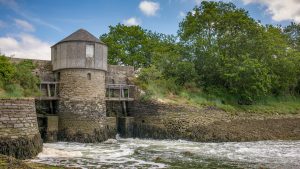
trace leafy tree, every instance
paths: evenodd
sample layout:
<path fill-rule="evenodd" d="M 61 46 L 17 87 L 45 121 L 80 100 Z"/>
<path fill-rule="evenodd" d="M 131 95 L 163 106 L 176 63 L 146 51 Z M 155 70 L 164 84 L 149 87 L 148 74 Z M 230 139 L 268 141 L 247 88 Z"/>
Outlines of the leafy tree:
<path fill-rule="evenodd" d="M 200 6 L 194 8 L 193 12 L 189 12 L 184 20 L 180 23 L 179 36 L 186 46 L 190 46 L 191 49 L 189 55 L 191 59 L 195 62 L 197 72 L 199 79 L 199 84 L 205 87 L 210 87 L 214 86 L 227 89 L 233 94 L 239 97 L 240 103 L 245 104 L 251 103 L 259 97 L 267 94 L 271 91 L 287 91 L 291 88 L 295 88 L 295 84 L 297 75 L 297 69 L 292 62 L 293 58 L 289 57 L 288 42 L 280 27 L 269 25 L 264 26 L 250 17 L 248 13 L 243 9 L 236 8 L 235 4 L 220 2 L 211 2 L 203 1 Z M 285 68 L 281 71 L 279 67 Z"/>
<path fill-rule="evenodd" d="M 212 91 L 209 89 L 214 89 L 218 95 L 223 92 L 225 97 L 226 93 L 230 93 L 230 97 L 237 97 L 240 104 L 251 104 L 261 97 L 267 95 L 294 95 L 300 93 L 300 25 L 293 23 L 283 29 L 281 26 L 263 25 L 249 16 L 248 12 L 243 9 L 236 7 L 233 3 L 229 3 L 210 1 L 203 1 L 200 6 L 196 6 L 183 20 L 179 25 L 178 36 L 161 34 L 143 29 L 139 26 L 132 26 L 130 27 L 120 24 L 110 27 L 110 32 L 101 36 L 102 40 L 109 45 L 109 63 L 113 64 L 128 65 L 133 65 L 136 69 L 142 68 L 139 77 L 140 81 L 144 81 L 146 86 L 151 86 L 156 89 L 160 88 L 175 94 L 178 89 L 188 83 L 197 84 L 198 88 L 204 88 L 204 91 Z"/>
<path fill-rule="evenodd" d="M 3 83 L 7 83 L 11 81 L 16 71 L 16 70 L 13 64 L 11 64 L 11 63 L 7 57 L 3 55 L 0 55 L 0 81 Z"/>
<path fill-rule="evenodd" d="M 119 25 L 109 27 L 109 33 L 101 35 L 100 39 L 107 44 L 109 48 L 108 55 L 108 63 L 111 64 L 130 65 L 138 68 L 150 65 L 151 56 L 150 55 L 150 50 L 148 46 L 148 41 L 147 32 L 139 26 L 126 26 L 121 24 L 117 24 Z"/>
<path fill-rule="evenodd" d="M 221 71 L 222 77 L 226 87 L 228 88 L 231 93 L 237 96 L 240 104 L 252 104 L 259 96 L 263 96 L 267 95 L 271 87 L 271 79 L 269 75 L 269 69 L 258 60 L 247 56 L 242 56 L 242 59 L 231 58 L 227 57 L 222 57 L 222 61 L 221 65 L 222 67 Z"/>

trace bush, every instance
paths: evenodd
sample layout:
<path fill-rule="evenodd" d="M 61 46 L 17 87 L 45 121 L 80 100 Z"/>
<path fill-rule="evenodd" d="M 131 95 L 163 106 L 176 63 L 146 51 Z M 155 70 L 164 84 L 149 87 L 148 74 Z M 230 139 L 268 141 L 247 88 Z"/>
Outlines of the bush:
<path fill-rule="evenodd" d="M 152 81 L 158 80 L 162 78 L 162 75 L 160 71 L 153 65 L 147 68 L 142 68 L 139 74 L 138 75 L 138 80 L 142 82 L 147 84 Z"/>
<path fill-rule="evenodd" d="M 0 85 L 1 91 L 5 91 L 0 93 L 0 97 L 22 97 L 35 96 L 39 95 L 39 90 L 37 86 L 39 82 L 38 78 L 32 74 L 33 68 L 34 70 L 36 66 L 32 61 L 28 60 L 25 60 L 17 64 L 10 62 L 9 58 L 1 54 L 0 59 Z"/>
<path fill-rule="evenodd" d="M 0 81 L 5 84 L 5 83 L 10 82 L 11 82 L 13 76 L 15 75 L 16 71 L 15 66 L 10 62 L 8 58 L 3 55 L 0 55 Z"/>

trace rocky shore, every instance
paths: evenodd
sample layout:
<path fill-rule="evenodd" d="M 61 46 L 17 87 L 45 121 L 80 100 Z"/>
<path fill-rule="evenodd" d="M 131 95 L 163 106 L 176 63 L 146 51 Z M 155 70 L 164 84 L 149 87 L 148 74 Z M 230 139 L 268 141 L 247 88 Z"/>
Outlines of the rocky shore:
<path fill-rule="evenodd" d="M 300 140 L 300 114 L 279 115 L 273 114 L 264 114 L 239 112 L 232 114 L 213 107 L 207 107 L 201 108 L 184 105 L 177 105 L 154 102 L 150 102 L 144 103 L 140 102 L 135 104 L 134 108 L 131 112 L 130 116 L 134 117 L 133 128 L 133 137 L 143 138 L 166 139 L 182 139 L 203 142 L 218 142 L 241 141 L 275 140 Z"/>

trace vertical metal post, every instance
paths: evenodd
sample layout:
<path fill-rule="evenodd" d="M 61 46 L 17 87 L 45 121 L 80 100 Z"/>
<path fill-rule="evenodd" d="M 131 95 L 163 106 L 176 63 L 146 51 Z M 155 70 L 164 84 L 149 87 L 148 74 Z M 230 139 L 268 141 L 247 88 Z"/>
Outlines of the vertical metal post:
<path fill-rule="evenodd" d="M 48 83 L 47 85 L 48 97 L 51 97 L 50 84 Z"/>

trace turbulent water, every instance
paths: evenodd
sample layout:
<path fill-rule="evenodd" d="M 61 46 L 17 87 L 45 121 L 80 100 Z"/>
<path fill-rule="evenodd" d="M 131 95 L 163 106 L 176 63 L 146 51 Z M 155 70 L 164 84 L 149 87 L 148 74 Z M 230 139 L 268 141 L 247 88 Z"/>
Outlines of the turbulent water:
<path fill-rule="evenodd" d="M 203 143 L 178 140 L 159 140 L 137 139 L 113 139 L 102 143 L 93 144 L 73 143 L 61 142 L 44 144 L 43 152 L 39 154 L 37 158 L 32 161 L 35 162 L 56 165 L 62 165 L 70 167 L 89 168 L 178 168 L 265 168 L 300 168 L 300 141 L 270 141 L 248 142 L 209 143 Z"/>

